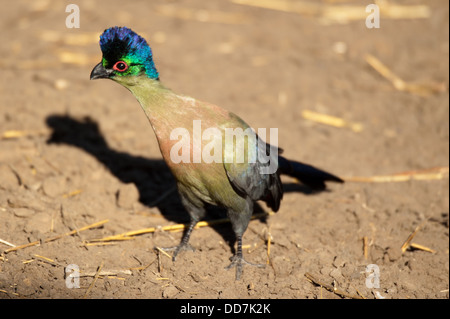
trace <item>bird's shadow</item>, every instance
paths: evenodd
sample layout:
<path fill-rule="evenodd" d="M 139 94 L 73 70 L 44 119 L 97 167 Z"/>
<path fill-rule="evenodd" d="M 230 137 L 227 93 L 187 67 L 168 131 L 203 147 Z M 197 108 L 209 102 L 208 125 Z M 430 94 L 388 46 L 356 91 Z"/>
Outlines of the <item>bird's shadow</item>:
<path fill-rule="evenodd" d="M 77 147 L 92 155 L 100 162 L 115 176 L 124 183 L 134 183 L 139 191 L 139 201 L 149 207 L 156 207 L 166 219 L 178 223 L 189 223 L 189 216 L 182 204 L 178 192 L 169 190 L 176 188 L 176 181 L 163 159 L 151 159 L 133 155 L 115 150 L 109 147 L 96 121 L 89 117 L 77 119 L 67 115 L 51 115 L 46 118 L 46 123 L 51 130 L 51 135 L 46 144 L 65 144 Z M 218 224 L 211 227 L 216 231 L 228 242 L 233 253 L 235 240 L 234 234 L 229 226 Z M 211 205 L 207 210 L 207 220 L 222 218 L 226 216 L 226 210 Z M 284 185 L 285 192 L 293 191 L 311 194 L 311 190 L 307 187 L 296 183 Z M 256 203 L 254 213 L 259 213 L 265 211 Z M 266 223 L 266 218 L 262 216 L 261 221 Z"/>

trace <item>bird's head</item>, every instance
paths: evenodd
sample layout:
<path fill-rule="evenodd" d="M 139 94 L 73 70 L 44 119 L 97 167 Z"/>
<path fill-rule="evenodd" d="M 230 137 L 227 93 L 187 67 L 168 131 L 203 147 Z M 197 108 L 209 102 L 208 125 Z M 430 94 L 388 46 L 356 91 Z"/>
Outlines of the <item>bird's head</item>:
<path fill-rule="evenodd" d="M 93 68 L 89 79 L 109 78 L 119 82 L 139 76 L 143 75 L 154 80 L 159 80 L 159 75 L 155 67 L 150 46 L 147 44 L 146 40 L 127 27 L 114 27 L 106 29 L 100 37 L 100 45 L 103 56 L 102 61 Z"/>

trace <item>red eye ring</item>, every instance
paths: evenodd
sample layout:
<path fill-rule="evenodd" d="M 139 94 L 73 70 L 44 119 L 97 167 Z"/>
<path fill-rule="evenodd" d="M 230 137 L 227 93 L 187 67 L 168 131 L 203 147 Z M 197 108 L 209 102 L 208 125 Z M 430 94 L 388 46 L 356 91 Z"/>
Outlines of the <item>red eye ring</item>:
<path fill-rule="evenodd" d="M 127 70 L 128 68 L 128 64 L 126 62 L 122 61 L 118 61 L 114 64 L 113 69 L 119 72 L 123 72 Z"/>

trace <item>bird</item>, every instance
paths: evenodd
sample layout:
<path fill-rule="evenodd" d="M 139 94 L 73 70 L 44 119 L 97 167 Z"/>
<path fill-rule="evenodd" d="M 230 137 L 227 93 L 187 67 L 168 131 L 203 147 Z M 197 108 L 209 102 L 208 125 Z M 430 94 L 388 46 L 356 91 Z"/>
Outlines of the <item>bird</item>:
<path fill-rule="evenodd" d="M 276 213 L 279 209 L 283 194 L 283 186 L 279 175 L 284 174 L 295 178 L 313 189 L 324 190 L 328 181 L 343 183 L 341 178 L 310 165 L 297 161 L 289 160 L 282 156 L 282 149 L 265 142 L 247 123 L 234 113 L 213 104 L 195 99 L 186 95 L 176 93 L 162 83 L 154 62 L 152 50 L 145 39 L 129 28 L 115 26 L 107 29 L 101 34 L 99 42 L 103 59 L 91 70 L 90 79 L 111 79 L 126 88 L 134 95 L 148 119 L 156 137 L 163 158 L 175 178 L 181 202 L 190 216 L 190 223 L 178 246 L 166 248 L 173 251 L 173 262 L 181 251 L 194 249 L 189 243 L 190 236 L 197 223 L 205 216 L 207 205 L 219 206 L 225 209 L 236 238 L 237 247 L 227 269 L 236 268 L 235 279 L 240 280 L 245 265 L 264 266 L 246 261 L 243 256 L 242 247 L 242 239 L 253 213 L 256 201 L 263 201 Z M 201 124 L 201 128 L 211 128 L 208 139 L 198 138 L 194 124 Z M 198 154 L 211 155 L 212 151 L 214 160 L 198 159 Z M 227 140 L 229 129 L 249 134 L 236 134 Z M 238 145 L 244 145 L 244 158 L 238 156 Z M 179 155 L 184 152 L 184 157 Z"/>

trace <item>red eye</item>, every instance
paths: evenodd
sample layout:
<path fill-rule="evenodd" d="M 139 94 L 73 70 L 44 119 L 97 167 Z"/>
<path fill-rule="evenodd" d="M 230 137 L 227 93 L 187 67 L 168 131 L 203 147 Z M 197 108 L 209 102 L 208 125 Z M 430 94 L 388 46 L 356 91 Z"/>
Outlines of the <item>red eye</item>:
<path fill-rule="evenodd" d="M 114 64 L 113 69 L 117 71 L 122 72 L 126 71 L 128 69 L 128 65 L 123 61 L 119 61 Z"/>

